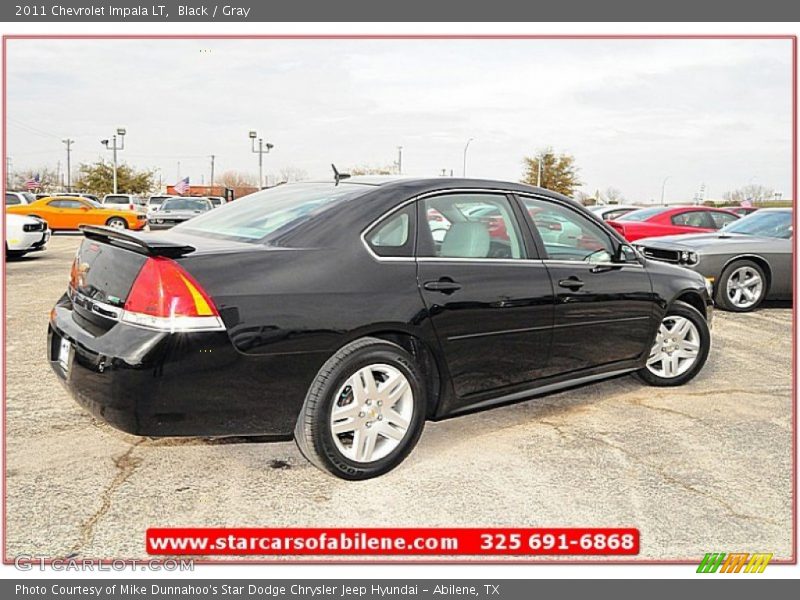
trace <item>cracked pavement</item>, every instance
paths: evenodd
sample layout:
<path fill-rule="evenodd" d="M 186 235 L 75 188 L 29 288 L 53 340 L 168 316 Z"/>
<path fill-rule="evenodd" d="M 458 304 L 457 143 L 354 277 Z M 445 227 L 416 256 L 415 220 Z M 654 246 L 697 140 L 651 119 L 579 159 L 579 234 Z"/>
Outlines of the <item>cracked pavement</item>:
<path fill-rule="evenodd" d="M 7 503 L 6 558 L 22 554 L 50 557 L 145 558 L 144 532 L 150 526 L 634 526 L 641 530 L 641 559 L 698 560 L 709 551 L 774 552 L 775 560 L 791 558 L 792 484 L 791 307 L 775 304 L 751 314 L 716 313 L 711 356 L 703 372 L 691 383 L 681 388 L 651 388 L 628 376 L 438 423 L 428 423 L 418 447 L 398 470 L 375 480 L 354 483 L 335 480 L 305 462 L 292 442 L 266 443 L 238 440 L 171 439 L 151 440 L 132 437 L 96 422 L 68 397 L 45 361 L 45 334 L 49 310 L 65 288 L 71 259 L 81 237 L 57 234 L 46 252 L 7 264 Z"/>

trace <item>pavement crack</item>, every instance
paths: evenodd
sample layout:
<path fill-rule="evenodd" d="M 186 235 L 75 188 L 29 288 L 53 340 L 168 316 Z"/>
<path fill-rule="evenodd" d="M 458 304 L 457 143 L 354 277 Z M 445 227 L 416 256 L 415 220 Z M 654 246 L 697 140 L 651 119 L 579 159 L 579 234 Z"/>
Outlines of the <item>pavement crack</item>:
<path fill-rule="evenodd" d="M 581 437 L 602 444 L 618 451 L 626 456 L 634 462 L 656 472 L 662 479 L 671 484 L 679 487 L 689 492 L 706 498 L 720 505 L 728 512 L 730 516 L 738 519 L 780 526 L 781 524 L 775 520 L 742 513 L 737 511 L 730 503 L 723 499 L 718 497 L 711 493 L 698 488 L 665 471 L 662 467 L 646 460 L 622 447 L 607 440 L 602 438 L 584 434 L 579 434 Z"/>
<path fill-rule="evenodd" d="M 133 456 L 134 451 L 146 440 L 143 438 L 133 443 L 124 453 L 112 458 L 117 471 L 111 481 L 102 493 L 100 507 L 81 527 L 79 540 L 70 551 L 70 555 L 75 555 L 92 541 L 97 524 L 111 510 L 113 498 L 118 489 L 130 478 L 141 463 L 141 458 Z"/>
<path fill-rule="evenodd" d="M 655 406 L 647 403 L 642 399 L 636 398 L 631 401 L 632 404 L 644 408 L 666 413 L 680 416 L 688 419 L 694 422 L 703 422 L 703 419 L 685 412 L 671 408 L 660 406 Z"/>

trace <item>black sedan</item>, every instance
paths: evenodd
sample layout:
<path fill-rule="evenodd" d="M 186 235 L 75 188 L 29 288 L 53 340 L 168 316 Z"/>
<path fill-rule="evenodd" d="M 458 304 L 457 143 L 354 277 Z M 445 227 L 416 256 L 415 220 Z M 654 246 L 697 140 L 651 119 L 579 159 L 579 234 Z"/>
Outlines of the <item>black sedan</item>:
<path fill-rule="evenodd" d="M 303 454 L 316 465 L 341 478 L 364 479 L 384 473 L 399 464 L 414 447 L 426 422 L 632 372 L 651 385 L 668 386 L 685 384 L 699 372 L 709 355 L 711 302 L 705 278 L 685 268 L 646 260 L 602 221 L 571 200 L 551 192 L 514 183 L 464 179 L 388 180 L 338 179 L 334 182 L 291 184 L 256 193 L 161 233 L 137 233 L 85 226 L 85 238 L 74 261 L 68 290 L 51 313 L 48 341 L 51 366 L 79 403 L 99 418 L 129 433 L 150 436 L 272 435 L 284 439 L 294 436 Z M 568 223 L 571 235 L 553 236 L 539 231 L 553 222 Z"/>

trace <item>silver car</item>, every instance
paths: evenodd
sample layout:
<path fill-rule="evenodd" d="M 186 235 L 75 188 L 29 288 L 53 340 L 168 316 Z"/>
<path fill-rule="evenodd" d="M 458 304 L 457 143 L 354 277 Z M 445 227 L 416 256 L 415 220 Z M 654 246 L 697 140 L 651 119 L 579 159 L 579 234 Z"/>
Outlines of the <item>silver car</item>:
<path fill-rule="evenodd" d="M 793 217 L 791 208 L 762 209 L 728 225 L 717 232 L 648 238 L 637 240 L 634 245 L 647 259 L 678 264 L 699 272 L 713 285 L 715 302 L 722 309 L 738 312 L 754 311 L 765 299 L 792 299 L 792 251 Z"/>
<path fill-rule="evenodd" d="M 172 197 L 165 199 L 159 210 L 148 213 L 148 225 L 151 230 L 167 229 L 186 221 L 212 209 L 214 207 L 206 197 Z"/>

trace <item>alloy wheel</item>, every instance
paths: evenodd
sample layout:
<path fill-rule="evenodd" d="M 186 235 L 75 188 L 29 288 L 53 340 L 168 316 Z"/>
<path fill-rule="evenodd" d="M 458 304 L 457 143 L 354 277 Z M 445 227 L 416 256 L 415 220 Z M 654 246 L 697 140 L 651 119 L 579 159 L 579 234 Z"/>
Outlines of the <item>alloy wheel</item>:
<path fill-rule="evenodd" d="M 687 318 L 679 316 L 667 316 L 662 321 L 646 364 L 648 370 L 655 375 L 662 378 L 672 378 L 680 376 L 689 370 L 696 362 L 700 349 L 701 340 L 699 331 L 695 324 Z"/>
<path fill-rule="evenodd" d="M 358 370 L 346 380 L 335 396 L 331 411 L 330 422 L 331 433 L 336 447 L 344 456 L 353 461 L 363 463 L 373 462 L 391 454 L 405 438 L 412 420 L 414 409 L 413 391 L 407 378 L 400 370 L 388 364 L 372 364 Z"/>
<path fill-rule="evenodd" d="M 762 277 L 757 270 L 749 266 L 742 266 L 731 273 L 726 284 L 726 295 L 730 303 L 738 308 L 745 309 L 749 308 L 758 302 L 763 291 L 763 282 Z"/>
<path fill-rule="evenodd" d="M 125 222 L 121 219 L 112 219 L 108 222 L 108 226 L 112 228 L 119 229 L 125 229 L 126 227 Z"/>

